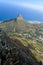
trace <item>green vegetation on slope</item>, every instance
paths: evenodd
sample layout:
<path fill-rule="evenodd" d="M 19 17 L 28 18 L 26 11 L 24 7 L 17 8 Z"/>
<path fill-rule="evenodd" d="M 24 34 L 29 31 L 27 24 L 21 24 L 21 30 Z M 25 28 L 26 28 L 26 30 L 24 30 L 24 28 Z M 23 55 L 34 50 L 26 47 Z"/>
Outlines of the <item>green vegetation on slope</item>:
<path fill-rule="evenodd" d="M 43 63 L 43 23 L 37 24 L 28 23 L 22 18 L 20 17 L 18 18 L 5 21 L 2 23 L 0 23 L 0 28 L 6 32 L 8 36 L 12 38 L 14 41 L 15 38 L 21 42 L 24 46 L 28 47 L 37 59 L 39 62 L 41 60 Z M 7 40 L 7 42 L 8 42 L 8 41 Z"/>

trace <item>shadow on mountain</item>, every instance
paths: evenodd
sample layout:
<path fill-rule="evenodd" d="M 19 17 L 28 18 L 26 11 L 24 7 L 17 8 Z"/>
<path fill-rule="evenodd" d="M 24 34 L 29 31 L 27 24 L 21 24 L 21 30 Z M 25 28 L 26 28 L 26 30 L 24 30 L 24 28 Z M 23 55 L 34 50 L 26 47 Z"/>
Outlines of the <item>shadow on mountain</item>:
<path fill-rule="evenodd" d="M 37 60 L 30 50 L 28 45 L 28 47 L 25 46 L 18 40 L 17 39 L 13 40 L 8 37 L 4 31 L 0 31 L 1 32 L 0 35 L 0 65 L 42 65 L 42 64 L 41 60 L 39 63 Z"/>

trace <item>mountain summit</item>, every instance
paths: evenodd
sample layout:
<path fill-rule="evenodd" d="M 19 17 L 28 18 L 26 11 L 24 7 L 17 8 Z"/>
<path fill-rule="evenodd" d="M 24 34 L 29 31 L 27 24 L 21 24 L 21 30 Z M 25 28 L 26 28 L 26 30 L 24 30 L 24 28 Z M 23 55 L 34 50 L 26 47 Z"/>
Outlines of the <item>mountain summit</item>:
<path fill-rule="evenodd" d="M 20 13 L 17 17 L 17 20 L 23 20 L 23 18 L 21 14 Z"/>

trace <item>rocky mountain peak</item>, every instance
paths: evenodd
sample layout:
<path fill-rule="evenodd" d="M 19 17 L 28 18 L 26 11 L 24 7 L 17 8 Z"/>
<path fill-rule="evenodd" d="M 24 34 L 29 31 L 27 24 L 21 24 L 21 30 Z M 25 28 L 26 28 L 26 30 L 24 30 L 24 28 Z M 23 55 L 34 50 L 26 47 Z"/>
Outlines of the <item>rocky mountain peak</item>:
<path fill-rule="evenodd" d="M 17 18 L 17 20 L 23 20 L 23 18 L 21 14 L 19 14 Z"/>

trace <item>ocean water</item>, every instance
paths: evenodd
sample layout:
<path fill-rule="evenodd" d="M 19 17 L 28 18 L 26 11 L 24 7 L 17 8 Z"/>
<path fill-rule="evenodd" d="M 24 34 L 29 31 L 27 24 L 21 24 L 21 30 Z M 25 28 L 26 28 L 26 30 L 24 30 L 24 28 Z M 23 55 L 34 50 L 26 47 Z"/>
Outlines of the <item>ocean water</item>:
<path fill-rule="evenodd" d="M 16 18 L 20 13 L 22 15 L 25 20 L 38 21 L 39 21 L 43 22 L 43 13 L 41 12 L 39 12 L 35 10 L 28 8 L 30 9 L 26 8 L 28 9 L 18 6 L 13 6 L 15 7 L 5 4 L 0 4 L 0 21 L 7 20 L 7 19 Z"/>

